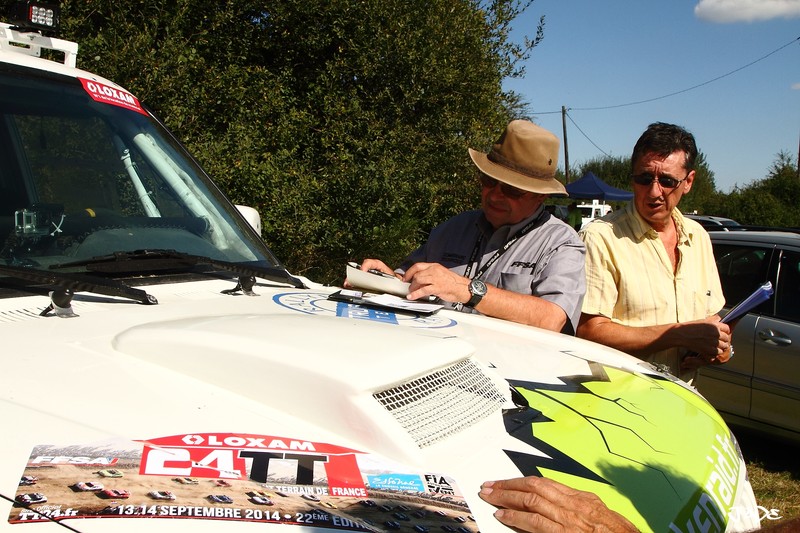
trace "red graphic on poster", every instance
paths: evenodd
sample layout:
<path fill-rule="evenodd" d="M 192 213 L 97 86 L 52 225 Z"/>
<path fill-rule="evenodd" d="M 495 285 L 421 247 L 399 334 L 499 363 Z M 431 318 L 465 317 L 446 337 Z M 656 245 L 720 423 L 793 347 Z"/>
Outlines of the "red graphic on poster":
<path fill-rule="evenodd" d="M 342 495 L 366 497 L 366 489 L 354 454 L 361 453 L 355 450 L 328 444 L 269 436 L 245 434 L 218 434 L 205 433 L 170 436 L 147 440 L 142 453 L 141 474 L 186 477 L 242 479 L 263 483 L 267 482 L 271 462 L 275 460 L 295 462 L 294 481 L 296 485 L 314 485 L 313 471 L 317 463 L 324 466 L 329 487 L 335 487 Z"/>

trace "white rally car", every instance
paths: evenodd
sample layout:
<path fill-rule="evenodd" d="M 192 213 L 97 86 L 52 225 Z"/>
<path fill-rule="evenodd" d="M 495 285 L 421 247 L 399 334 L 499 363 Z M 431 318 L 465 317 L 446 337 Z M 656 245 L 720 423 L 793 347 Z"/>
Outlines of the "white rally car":
<path fill-rule="evenodd" d="M 758 526 L 758 510 L 734 436 L 712 407 L 694 391 L 636 359 L 597 344 L 499 320 L 442 309 L 436 312 L 390 309 L 329 298 L 337 290 L 290 274 L 259 238 L 254 210 L 234 207 L 162 124 L 128 91 L 106 79 L 76 68 L 77 46 L 25 28 L 0 25 L 0 330 L 5 365 L 0 377 L 0 401 L 6 429 L 0 443 L 0 531 L 141 531 L 143 527 L 167 531 L 262 531 L 389 530 L 398 512 L 409 519 L 397 527 L 491 533 L 507 531 L 477 494 L 482 481 L 529 475 L 544 476 L 596 494 L 644 531 L 737 531 Z M 110 468 L 123 474 L 129 499 L 110 503 L 96 494 L 72 489 L 77 482 L 99 481 Z M 19 479 L 34 475 L 43 499 L 26 501 Z M 257 504 L 247 494 L 273 494 L 271 507 Z M 217 502 L 206 498 L 211 490 L 225 492 Z M 178 484 L 172 479 L 198 480 L 196 484 Z"/>

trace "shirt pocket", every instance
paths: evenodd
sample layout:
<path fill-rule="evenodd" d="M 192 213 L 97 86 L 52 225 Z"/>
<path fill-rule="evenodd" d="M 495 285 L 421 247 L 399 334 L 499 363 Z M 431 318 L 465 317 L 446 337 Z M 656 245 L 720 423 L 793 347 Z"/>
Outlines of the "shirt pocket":
<path fill-rule="evenodd" d="M 523 294 L 532 294 L 532 290 L 533 276 L 529 274 L 507 273 L 501 273 L 501 277 L 499 287 L 503 289 Z"/>
<path fill-rule="evenodd" d="M 713 314 L 714 314 L 710 308 L 712 298 L 709 290 L 695 289 L 691 293 L 686 300 L 692 307 L 690 314 L 688 316 L 682 317 L 685 320 L 695 320 L 705 318 Z"/>

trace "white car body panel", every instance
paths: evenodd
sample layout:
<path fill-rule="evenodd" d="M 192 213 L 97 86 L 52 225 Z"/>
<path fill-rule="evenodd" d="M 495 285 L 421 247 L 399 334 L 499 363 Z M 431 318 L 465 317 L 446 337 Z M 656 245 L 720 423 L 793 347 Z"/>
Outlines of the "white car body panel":
<path fill-rule="evenodd" d="M 229 281 L 205 281 L 147 287 L 160 305 L 146 306 L 104 297 L 78 295 L 73 305 L 77 318 L 38 317 L 47 300 L 37 297 L 0 300 L 0 331 L 6 340 L 6 353 L 14 354 L 14 372 L 6 372 L 0 380 L 5 414 L 15 421 L 14 438 L 3 443 L 3 494 L 12 494 L 36 446 L 106 445 L 180 434 L 261 435 L 336 444 L 404 465 L 411 470 L 452 475 L 483 532 L 506 530 L 492 518 L 493 509 L 476 496 L 482 481 L 520 476 L 520 471 L 502 450 L 546 456 L 549 451 L 533 449 L 506 433 L 500 414 L 479 421 L 433 445 L 421 449 L 393 417 L 374 400 L 371 394 L 471 357 L 503 391 L 504 377 L 556 384 L 561 383 L 559 376 L 587 374 L 589 360 L 646 374 L 639 361 L 596 344 L 480 316 L 443 311 L 421 324 L 394 325 L 367 319 L 337 317 L 323 307 L 339 305 L 324 299 L 327 288 L 307 291 L 258 285 L 259 297 L 233 297 L 220 292 L 231 287 Z M 158 476 L 149 489 L 181 491 L 171 478 Z M 114 530 L 125 531 L 141 527 L 137 519 L 113 519 Z M 80 531 L 104 531 L 106 520 L 81 520 Z M 174 519 L 158 524 L 164 530 L 199 527 L 195 518 L 190 525 Z M 236 494 L 259 488 L 259 484 L 233 478 Z M 189 469 L 174 469 L 164 475 L 199 477 Z M 306 312 L 307 307 L 309 298 L 317 301 L 317 312 Z M 279 294 L 295 306 L 281 304 Z M 253 524 L 235 521 L 238 528 Z M 125 483 L 135 475 L 125 472 Z"/>

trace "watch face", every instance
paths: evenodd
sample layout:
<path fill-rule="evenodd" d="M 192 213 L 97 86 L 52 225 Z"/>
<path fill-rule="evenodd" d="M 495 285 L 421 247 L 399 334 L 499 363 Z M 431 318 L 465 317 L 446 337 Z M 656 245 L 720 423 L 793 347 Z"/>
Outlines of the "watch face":
<path fill-rule="evenodd" d="M 470 285 L 470 292 L 475 295 L 485 295 L 487 291 L 487 287 L 483 281 L 475 279 L 476 280 L 471 280 Z"/>

